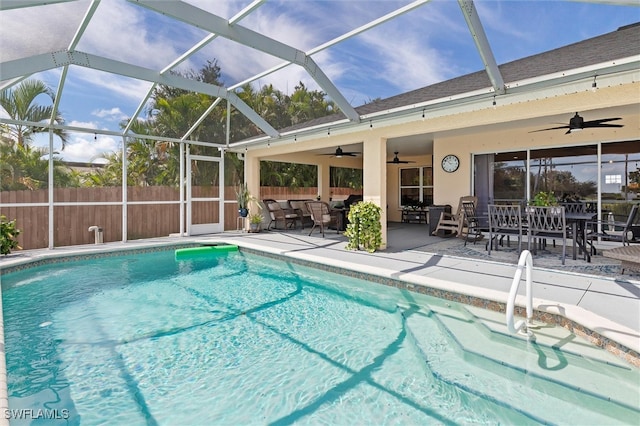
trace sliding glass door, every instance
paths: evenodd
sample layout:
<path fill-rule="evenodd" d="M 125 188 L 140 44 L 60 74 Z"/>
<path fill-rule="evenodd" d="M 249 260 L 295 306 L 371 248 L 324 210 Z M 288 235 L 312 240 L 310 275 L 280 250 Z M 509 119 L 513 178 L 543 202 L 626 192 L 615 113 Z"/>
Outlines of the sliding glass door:
<path fill-rule="evenodd" d="M 525 203 L 539 192 L 552 192 L 559 200 L 572 201 L 584 201 L 590 204 L 593 211 L 610 211 L 622 215 L 628 214 L 633 203 L 640 202 L 640 141 L 621 142 L 594 144 L 579 146 L 553 148 L 474 155 L 474 180 L 475 194 L 479 199 L 479 207 L 483 212 L 487 204 Z"/>

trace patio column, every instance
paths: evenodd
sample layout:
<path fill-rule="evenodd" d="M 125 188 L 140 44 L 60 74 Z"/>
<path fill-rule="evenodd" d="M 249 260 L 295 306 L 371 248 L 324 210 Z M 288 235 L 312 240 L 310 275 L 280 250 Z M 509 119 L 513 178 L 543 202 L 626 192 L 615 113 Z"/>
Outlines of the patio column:
<path fill-rule="evenodd" d="M 261 199 L 260 188 L 260 158 L 250 151 L 246 151 L 244 157 L 244 175 L 246 184 L 251 195 L 258 199 Z M 250 206 L 250 211 L 258 211 Z M 246 221 L 245 225 L 248 230 L 248 221 Z"/>
<path fill-rule="evenodd" d="M 317 165 L 318 183 L 317 181 L 318 189 L 318 193 L 321 197 L 322 201 L 329 202 L 330 192 L 331 194 L 330 185 L 330 163 L 327 161 L 323 161 Z"/>
<path fill-rule="evenodd" d="M 365 139 L 363 145 L 363 200 L 372 202 L 381 207 L 382 211 L 381 218 L 382 243 L 381 250 L 387 247 L 387 204 L 386 183 L 387 179 L 386 154 L 386 138 L 374 137 L 370 139 Z"/>

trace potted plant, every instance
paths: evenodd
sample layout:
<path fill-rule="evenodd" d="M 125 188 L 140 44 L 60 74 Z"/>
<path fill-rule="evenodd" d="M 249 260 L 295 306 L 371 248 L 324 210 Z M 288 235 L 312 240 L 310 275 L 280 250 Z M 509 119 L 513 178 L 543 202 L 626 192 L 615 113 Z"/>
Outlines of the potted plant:
<path fill-rule="evenodd" d="M 535 206 L 554 206 L 558 205 L 557 199 L 552 191 L 549 192 L 541 191 L 535 195 L 533 200 L 530 203 L 530 205 Z"/>
<path fill-rule="evenodd" d="M 9 254 L 14 249 L 22 249 L 18 245 L 17 237 L 22 232 L 16 228 L 16 220 L 8 221 L 4 215 L 0 215 L 0 254 L 5 255 Z"/>
<path fill-rule="evenodd" d="M 349 250 L 360 250 L 361 247 L 368 252 L 372 253 L 379 249 L 382 244 L 381 223 L 380 224 L 382 208 L 372 202 L 368 201 L 366 202 L 359 202 L 351 207 L 348 214 L 349 224 L 348 224 L 344 235 L 348 237 L 349 241 L 345 248 Z"/>
<path fill-rule="evenodd" d="M 263 217 L 261 213 L 253 213 L 248 216 L 250 227 L 248 232 L 257 233 L 261 231 L 261 226 L 263 219 Z"/>
<path fill-rule="evenodd" d="M 544 191 L 540 191 L 534 196 L 533 200 L 530 201 L 529 206 L 544 207 L 549 207 L 558 206 L 559 204 L 557 199 L 553 192 L 553 191 L 546 192 Z M 560 214 L 560 209 L 559 207 L 556 209 L 551 209 L 551 214 Z"/>
<path fill-rule="evenodd" d="M 238 212 L 241 217 L 247 217 L 249 213 L 249 203 L 254 199 L 249 191 L 246 183 L 238 185 L 236 189 L 236 194 L 238 206 Z"/>

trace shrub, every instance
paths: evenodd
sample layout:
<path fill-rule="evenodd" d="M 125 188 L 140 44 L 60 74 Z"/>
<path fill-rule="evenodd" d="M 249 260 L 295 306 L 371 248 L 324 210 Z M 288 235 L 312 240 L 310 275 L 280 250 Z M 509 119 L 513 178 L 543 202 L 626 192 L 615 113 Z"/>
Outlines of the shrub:
<path fill-rule="evenodd" d="M 20 249 L 22 248 L 18 246 L 17 238 L 21 231 L 16 228 L 16 220 L 8 221 L 4 215 L 0 215 L 0 254 L 5 255 L 9 254 L 12 250 L 17 248 Z"/>
<path fill-rule="evenodd" d="M 361 247 L 368 252 L 372 253 L 379 249 L 382 243 L 381 224 L 380 222 L 382 209 L 371 201 L 361 202 L 351 206 L 348 216 L 349 222 L 345 234 L 350 239 L 345 249 L 352 250 L 359 250 Z"/>

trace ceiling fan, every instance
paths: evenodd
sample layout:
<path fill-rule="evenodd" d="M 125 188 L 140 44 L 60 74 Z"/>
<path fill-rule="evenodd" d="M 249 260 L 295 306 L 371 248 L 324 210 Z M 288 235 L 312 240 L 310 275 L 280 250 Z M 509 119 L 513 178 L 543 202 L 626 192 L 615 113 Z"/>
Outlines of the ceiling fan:
<path fill-rule="evenodd" d="M 563 129 L 568 129 L 565 134 L 567 134 L 582 130 L 586 128 L 594 128 L 598 127 L 607 128 L 615 128 L 624 127 L 620 124 L 607 124 L 607 122 L 613 121 L 622 119 L 620 117 L 614 118 L 608 118 L 596 120 L 586 121 L 576 112 L 574 116 L 570 120 L 568 125 L 566 125 L 538 130 L 533 131 L 528 133 L 530 133 L 550 130 Z"/>
<path fill-rule="evenodd" d="M 335 151 L 335 153 L 323 154 L 318 154 L 321 155 L 328 155 L 333 156 L 337 158 L 346 157 L 354 157 L 357 155 L 355 154 L 360 154 L 360 152 L 350 152 L 344 151 L 338 146 Z"/>
<path fill-rule="evenodd" d="M 416 161 L 404 161 L 399 159 L 398 156 L 399 152 L 397 151 L 394 152 L 395 155 L 392 161 L 387 161 L 387 163 L 392 164 L 404 164 L 413 163 Z"/>

